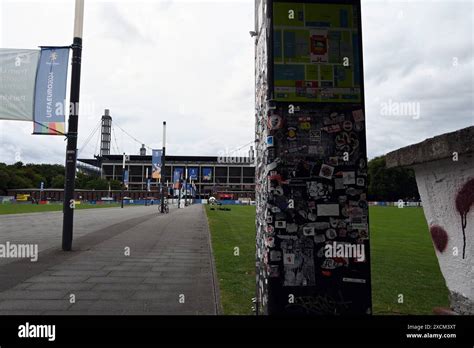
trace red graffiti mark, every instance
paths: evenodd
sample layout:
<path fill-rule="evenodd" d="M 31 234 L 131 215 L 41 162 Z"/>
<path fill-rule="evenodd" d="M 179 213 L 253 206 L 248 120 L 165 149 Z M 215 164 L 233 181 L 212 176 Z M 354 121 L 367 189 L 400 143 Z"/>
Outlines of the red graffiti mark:
<path fill-rule="evenodd" d="M 437 225 L 434 225 L 430 227 L 430 231 L 432 239 L 436 248 L 439 252 L 443 252 L 446 248 L 448 240 L 448 235 L 446 231 L 441 227 Z"/>
<path fill-rule="evenodd" d="M 460 213 L 461 217 L 462 228 L 463 234 L 463 258 L 465 258 L 466 238 L 467 215 L 471 207 L 474 203 L 474 177 L 473 179 L 468 180 L 457 194 L 455 203 L 457 211 Z"/>

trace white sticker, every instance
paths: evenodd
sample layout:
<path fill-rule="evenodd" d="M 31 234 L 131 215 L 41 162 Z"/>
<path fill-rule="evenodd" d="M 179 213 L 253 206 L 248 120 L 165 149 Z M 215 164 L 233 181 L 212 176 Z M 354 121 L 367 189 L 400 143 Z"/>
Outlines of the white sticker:
<path fill-rule="evenodd" d="M 339 208 L 339 204 L 321 204 L 317 205 L 317 212 L 318 216 L 339 216 L 340 213 Z"/>
<path fill-rule="evenodd" d="M 355 184 L 356 180 L 355 173 L 354 171 L 349 171 L 351 172 L 342 172 L 343 176 L 343 183 L 346 185 Z"/>

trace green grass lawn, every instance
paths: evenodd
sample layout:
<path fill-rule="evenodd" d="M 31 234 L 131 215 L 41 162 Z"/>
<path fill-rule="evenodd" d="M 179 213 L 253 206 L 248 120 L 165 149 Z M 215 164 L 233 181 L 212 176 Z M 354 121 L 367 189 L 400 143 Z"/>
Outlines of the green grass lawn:
<path fill-rule="evenodd" d="M 60 203 L 56 203 L 40 205 L 28 203 L 20 204 L 11 204 L 8 203 L 4 204 L 0 204 L 0 215 L 5 214 L 9 214 L 32 213 L 39 212 L 60 211 L 63 209 L 63 205 Z M 121 204 L 105 204 L 101 205 L 87 204 L 80 204 L 76 205 L 76 209 L 85 209 L 100 208 L 119 207 Z"/>
<path fill-rule="evenodd" d="M 219 280 L 221 301 L 225 314 L 252 314 L 252 304 L 251 300 L 255 295 L 255 206 L 231 206 L 231 211 L 210 210 L 210 206 L 206 206 L 207 215 L 211 231 L 213 251 L 217 270 L 217 276 Z M 234 256 L 234 248 L 239 247 L 239 256 Z"/>
<path fill-rule="evenodd" d="M 448 306 L 448 292 L 439 268 L 424 216 L 422 208 L 370 207 L 370 218 L 373 308 L 374 314 L 431 314 L 434 306 Z M 255 206 L 231 206 L 231 211 L 211 211 L 208 205 L 206 209 L 211 231 L 214 254 L 221 292 L 221 300 L 225 314 L 251 314 L 251 298 L 255 296 Z M 239 247 L 240 255 L 234 257 L 234 247 Z M 403 303 L 398 303 L 399 294 L 403 295 Z"/>

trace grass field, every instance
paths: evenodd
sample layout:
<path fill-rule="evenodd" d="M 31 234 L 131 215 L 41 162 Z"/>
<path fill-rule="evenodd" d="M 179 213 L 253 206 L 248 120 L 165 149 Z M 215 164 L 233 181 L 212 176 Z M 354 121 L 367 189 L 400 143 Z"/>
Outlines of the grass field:
<path fill-rule="evenodd" d="M 434 306 L 448 306 L 448 292 L 439 268 L 424 216 L 422 208 L 370 207 L 370 218 L 373 308 L 374 314 L 431 314 Z M 230 211 L 212 211 L 208 205 L 206 208 L 211 231 L 214 254 L 221 292 L 221 300 L 225 314 L 251 314 L 251 298 L 255 296 L 255 208 L 251 206 L 232 206 Z M 234 247 L 239 247 L 239 256 L 234 256 Z M 399 295 L 403 295 L 403 303 L 398 303 Z"/>
<path fill-rule="evenodd" d="M 5 214 L 9 214 L 32 213 L 39 212 L 60 211 L 63 209 L 63 205 L 59 203 L 48 204 L 40 205 L 28 203 L 23 204 L 0 204 L 0 215 Z M 106 204 L 102 205 L 84 204 L 78 204 L 75 209 L 85 209 L 100 208 L 119 207 L 121 204 Z"/>

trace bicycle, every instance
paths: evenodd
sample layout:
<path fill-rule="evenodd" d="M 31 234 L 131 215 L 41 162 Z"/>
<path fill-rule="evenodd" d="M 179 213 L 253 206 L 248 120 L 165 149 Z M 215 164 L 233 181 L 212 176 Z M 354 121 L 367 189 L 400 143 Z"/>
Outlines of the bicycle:
<path fill-rule="evenodd" d="M 164 213 L 168 214 L 169 212 L 169 206 L 167 201 L 165 201 L 163 205 L 163 211 L 162 208 L 161 203 L 159 206 L 159 211 L 160 213 Z"/>

